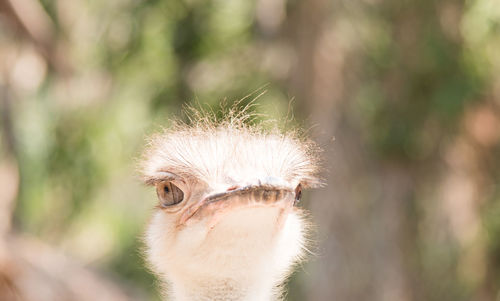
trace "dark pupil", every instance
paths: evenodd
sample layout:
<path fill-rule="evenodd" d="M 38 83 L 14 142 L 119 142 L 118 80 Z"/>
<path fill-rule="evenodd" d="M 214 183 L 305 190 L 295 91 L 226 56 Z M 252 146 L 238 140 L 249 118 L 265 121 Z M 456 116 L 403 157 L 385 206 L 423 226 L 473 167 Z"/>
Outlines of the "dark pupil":
<path fill-rule="evenodd" d="M 300 184 L 296 187 L 295 192 L 295 202 L 298 203 L 301 199 L 302 193 L 301 184 Z"/>
<path fill-rule="evenodd" d="M 168 186 L 165 185 L 164 187 L 164 191 L 165 193 L 169 193 L 169 189 Z"/>

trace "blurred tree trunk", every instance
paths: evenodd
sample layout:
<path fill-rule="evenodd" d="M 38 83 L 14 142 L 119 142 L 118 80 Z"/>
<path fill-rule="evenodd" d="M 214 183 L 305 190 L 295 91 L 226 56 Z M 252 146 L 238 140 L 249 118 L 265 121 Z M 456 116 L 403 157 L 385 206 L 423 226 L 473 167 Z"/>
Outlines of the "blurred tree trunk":
<path fill-rule="evenodd" d="M 442 1 L 406 2 L 388 0 L 366 5 L 360 2 L 312 0 L 295 2 L 287 22 L 291 40 L 297 59 L 290 81 L 291 89 L 299 101 L 300 112 L 305 112 L 313 128 L 313 134 L 324 150 L 327 186 L 312 193 L 310 207 L 318 224 L 320 245 L 318 258 L 311 265 L 311 273 L 307 279 L 307 300 L 385 300 L 492 300 L 498 296 L 498 248 L 494 213 L 482 212 L 482 208 L 495 208 L 494 200 L 499 196 L 494 184 L 498 182 L 498 150 L 500 121 L 497 103 L 487 101 L 483 95 L 473 96 L 477 92 L 471 82 L 478 81 L 464 65 L 463 56 L 467 48 L 459 30 L 465 12 L 463 1 L 455 0 Z M 364 26 L 382 21 L 389 40 L 384 51 L 390 63 L 375 61 L 370 50 L 362 49 L 362 36 L 356 36 L 356 28 L 363 28 L 363 9 L 370 10 L 370 19 Z M 373 130 L 369 121 L 362 120 L 354 103 L 358 90 L 368 84 L 376 85 L 381 91 Z M 421 147 L 428 147 L 425 154 L 419 153 Z M 378 137 L 376 131 L 383 132 L 383 137 Z"/>
<path fill-rule="evenodd" d="M 382 162 L 377 163 L 365 150 L 364 142 L 354 120 L 350 119 L 348 97 L 352 79 L 345 78 L 348 74 L 346 67 L 353 63 L 344 46 L 338 40 L 335 20 L 331 20 L 332 12 L 342 3 L 322 0 L 299 1 L 288 22 L 294 47 L 298 58 L 291 80 L 291 88 L 299 101 L 300 112 L 307 112 L 313 127 L 313 134 L 324 150 L 326 187 L 312 192 L 310 207 L 319 230 L 319 254 L 311 269 L 312 273 L 307 280 L 307 300 L 320 300 L 357 301 L 366 300 L 403 301 L 415 299 L 411 285 L 411 276 L 406 256 L 415 236 L 414 225 L 408 223 L 406 216 L 412 201 L 413 181 L 405 166 Z"/>
<path fill-rule="evenodd" d="M 498 300 L 500 289 L 498 281 L 498 248 L 494 240 L 489 235 L 487 227 L 492 217 L 490 212 L 481 212 L 483 207 L 495 208 L 492 198 L 495 193 L 495 179 L 498 175 L 497 167 L 500 159 L 494 154 L 500 138 L 498 131 L 500 127 L 500 112 L 497 104 L 483 100 L 479 104 L 468 107 L 460 121 L 460 130 L 454 139 L 449 142 L 444 150 L 443 166 L 437 184 L 436 199 L 433 204 L 434 210 L 434 222 L 437 226 L 446 229 L 448 236 L 441 237 L 429 231 L 423 238 L 435 245 L 441 246 L 451 253 L 458 253 L 456 260 L 456 279 L 472 287 L 471 300 L 475 301 Z M 449 240 L 454 241 L 454 246 L 450 246 Z M 498 215 L 492 218 L 498 221 Z"/>

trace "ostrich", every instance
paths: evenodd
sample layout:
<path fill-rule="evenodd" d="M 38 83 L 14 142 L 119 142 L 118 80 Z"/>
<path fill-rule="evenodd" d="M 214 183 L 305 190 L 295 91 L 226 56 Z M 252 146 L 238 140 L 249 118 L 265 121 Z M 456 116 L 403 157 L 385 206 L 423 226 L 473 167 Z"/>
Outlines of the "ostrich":
<path fill-rule="evenodd" d="M 279 300 L 283 298 L 282 285 L 294 266 L 303 258 L 306 240 L 307 224 L 304 210 L 294 206 L 301 199 L 302 189 L 318 186 L 318 174 L 317 146 L 295 132 L 281 132 L 277 129 L 265 130 L 263 125 L 251 126 L 247 122 L 250 117 L 243 113 L 238 114 L 232 113 L 223 121 L 200 115 L 190 120 L 199 119 L 192 124 L 176 123 L 172 128 L 152 137 L 143 157 L 141 168 L 145 183 L 155 187 L 159 202 L 145 233 L 146 255 L 151 269 L 157 274 L 170 298 L 177 301 L 192 300 L 243 300 L 250 301 Z"/>

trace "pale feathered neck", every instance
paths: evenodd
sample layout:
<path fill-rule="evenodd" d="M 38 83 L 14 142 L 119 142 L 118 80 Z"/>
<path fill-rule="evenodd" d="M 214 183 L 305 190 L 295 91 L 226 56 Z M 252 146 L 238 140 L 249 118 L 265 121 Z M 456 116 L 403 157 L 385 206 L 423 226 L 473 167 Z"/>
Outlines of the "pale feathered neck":
<path fill-rule="evenodd" d="M 169 295 L 176 301 L 213 301 L 217 300 L 232 301 L 263 301 L 278 300 L 277 293 L 269 283 L 266 283 L 267 278 L 264 274 L 261 279 L 254 279 L 254 282 L 246 283 L 244 285 L 231 279 L 208 279 L 197 281 L 190 281 L 187 283 L 181 283 L 179 282 L 171 284 L 170 292 Z"/>

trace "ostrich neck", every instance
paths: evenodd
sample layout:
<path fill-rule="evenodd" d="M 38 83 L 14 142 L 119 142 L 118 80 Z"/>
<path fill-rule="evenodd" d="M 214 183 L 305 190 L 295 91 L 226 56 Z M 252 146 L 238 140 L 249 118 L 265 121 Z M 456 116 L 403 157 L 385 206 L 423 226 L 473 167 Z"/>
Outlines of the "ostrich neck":
<path fill-rule="evenodd" d="M 261 279 L 248 280 L 243 283 L 238 282 L 232 279 L 224 279 L 214 280 L 212 279 L 202 280 L 201 279 L 196 281 L 182 282 L 179 281 L 171 282 L 171 292 L 175 301 L 207 301 L 211 300 L 216 301 L 268 301 L 273 300 L 273 285 L 265 282 Z"/>
<path fill-rule="evenodd" d="M 301 259 L 303 238 L 304 234 L 302 221 L 297 214 L 290 214 L 281 228 L 276 229 L 276 214 L 260 211 L 260 207 L 255 210 L 234 213 L 222 221 L 213 229 L 208 238 L 206 234 L 195 227 L 188 228 L 178 234 L 175 243 L 162 242 L 164 226 L 153 219 L 148 236 L 150 246 L 149 259 L 167 285 L 169 296 L 176 301 L 220 300 L 257 301 L 267 301 L 279 299 L 283 283 L 295 263 Z"/>

